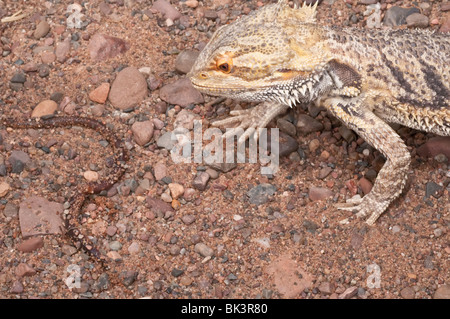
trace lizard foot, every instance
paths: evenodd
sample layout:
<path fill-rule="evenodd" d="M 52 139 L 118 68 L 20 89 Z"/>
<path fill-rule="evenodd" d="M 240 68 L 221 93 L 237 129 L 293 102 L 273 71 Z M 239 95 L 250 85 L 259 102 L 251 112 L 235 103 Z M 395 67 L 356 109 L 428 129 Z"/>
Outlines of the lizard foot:
<path fill-rule="evenodd" d="M 231 117 L 223 120 L 216 121 L 210 124 L 216 127 L 229 127 L 235 125 L 235 127 L 227 130 L 222 138 L 225 139 L 234 135 L 238 136 L 238 144 L 244 143 L 248 139 L 252 138 L 256 143 L 258 139 L 257 129 L 266 127 L 269 122 L 278 115 L 284 112 L 288 107 L 288 106 L 272 102 L 264 102 L 252 108 L 244 110 L 235 110 L 230 112 Z"/>
<path fill-rule="evenodd" d="M 250 109 L 242 110 L 235 110 L 230 112 L 231 117 L 225 119 L 212 122 L 211 124 L 216 127 L 227 127 L 226 133 L 221 138 L 226 139 L 235 135 L 238 136 L 238 143 L 240 144 L 244 142 L 251 137 L 257 141 L 257 134 L 253 134 L 258 126 L 258 117 L 256 117 L 255 107 Z M 238 133 L 243 129 L 243 135 Z M 228 127 L 236 126 L 232 128 Z"/>
<path fill-rule="evenodd" d="M 341 210 L 356 211 L 356 217 L 363 218 L 371 214 L 371 216 L 365 221 L 369 225 L 373 225 L 379 217 L 386 209 L 390 202 L 388 201 L 377 201 L 372 197 L 367 195 L 362 198 L 358 195 L 350 199 L 345 203 L 335 204 L 335 207 Z"/>

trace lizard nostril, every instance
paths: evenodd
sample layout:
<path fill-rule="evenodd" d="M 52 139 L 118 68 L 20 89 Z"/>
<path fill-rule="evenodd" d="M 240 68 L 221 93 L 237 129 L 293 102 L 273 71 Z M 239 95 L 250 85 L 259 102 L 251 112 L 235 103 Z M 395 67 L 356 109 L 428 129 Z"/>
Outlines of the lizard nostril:
<path fill-rule="evenodd" d="M 200 73 L 199 76 L 201 79 L 206 79 L 208 77 L 206 73 Z"/>

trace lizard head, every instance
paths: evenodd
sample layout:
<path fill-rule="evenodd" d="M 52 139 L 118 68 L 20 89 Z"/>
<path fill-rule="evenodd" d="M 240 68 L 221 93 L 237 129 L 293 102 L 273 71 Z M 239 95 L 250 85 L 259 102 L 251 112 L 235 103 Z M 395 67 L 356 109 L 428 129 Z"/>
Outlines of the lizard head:
<path fill-rule="evenodd" d="M 318 35 L 314 28 L 315 14 L 315 7 L 304 6 L 298 9 L 290 9 L 285 0 L 281 0 L 277 3 L 269 5 L 218 29 L 200 54 L 188 75 L 193 85 L 200 91 L 207 94 L 257 102 L 271 100 L 290 105 L 296 101 L 306 101 L 311 99 L 310 91 L 320 68 L 324 63 L 323 50 L 314 50 Z"/>

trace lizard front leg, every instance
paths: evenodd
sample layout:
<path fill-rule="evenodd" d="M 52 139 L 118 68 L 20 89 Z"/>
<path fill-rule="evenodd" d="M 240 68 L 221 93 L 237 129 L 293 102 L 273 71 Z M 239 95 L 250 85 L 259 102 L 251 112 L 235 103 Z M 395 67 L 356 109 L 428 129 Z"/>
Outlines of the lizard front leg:
<path fill-rule="evenodd" d="M 358 201 L 339 206 L 338 209 L 354 210 L 358 210 L 357 217 L 364 217 L 370 214 L 372 215 L 366 220 L 369 225 L 374 224 L 377 219 L 387 208 L 390 203 L 399 196 L 403 189 L 407 178 L 407 173 L 410 163 L 410 154 L 405 144 L 398 134 L 386 123 L 378 117 L 369 109 L 364 107 L 364 98 L 361 97 L 349 98 L 338 97 L 325 100 L 324 104 L 327 109 L 347 126 L 353 130 L 369 144 L 382 153 L 386 158 L 386 162 L 380 171 L 372 189 L 368 194 Z"/>
<path fill-rule="evenodd" d="M 234 135 L 241 129 L 245 130 L 243 134 L 239 137 L 238 142 L 240 144 L 244 142 L 252 136 L 252 133 L 256 143 L 258 136 L 255 129 L 259 128 L 263 128 L 267 126 L 270 121 L 280 114 L 284 113 L 289 107 L 289 106 L 281 104 L 277 102 L 264 102 L 252 108 L 244 110 L 237 110 L 229 112 L 232 117 L 226 119 L 213 122 L 212 125 L 218 127 L 228 127 L 238 124 L 233 128 L 228 130 L 223 136 L 224 139 Z"/>

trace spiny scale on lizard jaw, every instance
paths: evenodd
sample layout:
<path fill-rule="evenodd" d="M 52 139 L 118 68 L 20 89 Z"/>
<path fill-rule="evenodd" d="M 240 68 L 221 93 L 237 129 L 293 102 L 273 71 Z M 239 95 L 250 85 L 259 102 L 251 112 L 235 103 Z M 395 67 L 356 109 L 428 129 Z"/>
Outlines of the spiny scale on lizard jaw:
<path fill-rule="evenodd" d="M 263 102 L 252 109 L 234 112 L 231 117 L 212 124 L 218 126 L 235 125 L 246 130 L 243 136 L 249 137 L 256 128 L 265 126 L 274 118 L 297 103 L 305 104 L 312 101 L 324 107 L 334 116 L 357 133 L 385 156 L 387 160 L 373 186 L 372 191 L 363 198 L 340 209 L 356 210 L 361 217 L 371 214 L 367 222 L 371 225 L 401 192 L 404 187 L 410 162 L 410 155 L 405 144 L 387 122 L 397 123 L 413 128 L 441 135 L 450 135 L 450 35 L 420 30 L 378 30 L 320 26 L 315 19 L 316 6 L 304 6 L 298 9 L 289 7 L 286 0 L 280 0 L 275 4 L 271 4 L 218 29 L 197 59 L 188 76 L 194 86 L 203 93 L 254 102 Z"/>
<path fill-rule="evenodd" d="M 120 180 L 126 169 L 125 163 L 129 157 L 126 149 L 123 145 L 122 140 L 116 136 L 112 130 L 104 124 L 94 119 L 85 117 L 61 116 L 59 117 L 53 117 L 30 119 L 22 119 L 4 118 L 0 121 L 4 126 L 15 129 L 46 129 L 59 127 L 78 126 L 86 127 L 95 131 L 102 135 L 109 143 L 113 150 L 114 158 L 112 166 L 108 176 L 105 180 L 98 182 L 92 182 L 79 186 L 76 193 L 70 200 L 70 208 L 63 217 L 65 235 L 70 238 L 77 248 L 85 251 L 97 261 L 99 261 L 103 267 L 107 267 L 106 259 L 82 232 L 78 229 L 78 218 L 87 197 L 92 194 L 97 194 L 104 190 L 107 190 Z"/>

